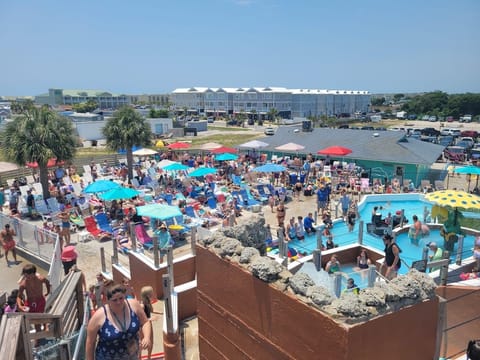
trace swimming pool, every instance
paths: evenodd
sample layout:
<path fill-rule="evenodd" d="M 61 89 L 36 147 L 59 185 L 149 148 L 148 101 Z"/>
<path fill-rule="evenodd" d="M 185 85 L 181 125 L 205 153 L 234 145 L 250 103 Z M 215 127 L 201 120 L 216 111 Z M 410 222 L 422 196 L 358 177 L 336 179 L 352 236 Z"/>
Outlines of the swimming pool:
<path fill-rule="evenodd" d="M 411 224 L 413 215 L 417 215 L 420 220 L 424 223 L 424 211 L 431 212 L 432 204 L 424 201 L 422 194 L 392 194 L 388 195 L 366 195 L 358 207 L 360 219 L 357 219 L 353 232 L 349 232 L 347 225 L 341 220 L 335 221 L 332 231 L 334 243 L 339 246 L 354 244 L 358 242 L 360 220 L 364 221 L 363 228 L 363 244 L 381 251 L 385 250 L 382 238 L 367 233 L 366 224 L 371 222 L 371 214 L 375 206 L 382 207 L 380 211 L 383 218 L 387 216 L 389 211 L 392 215 L 398 210 L 403 210 L 406 218 Z M 407 233 L 400 234 L 396 237 L 396 241 L 402 251 L 400 257 L 409 267 L 402 265 L 399 273 L 406 273 L 413 262 L 422 259 L 423 250 L 427 243 L 431 241 L 436 241 L 441 248 L 443 245 L 443 239 L 438 230 L 432 230 L 429 236 L 419 240 L 418 245 L 411 243 Z M 294 248 L 303 253 L 311 254 L 317 247 L 317 240 L 315 235 L 308 235 L 303 241 L 295 240 L 289 242 L 289 246 Z M 462 258 L 466 258 L 472 256 L 472 250 L 474 243 L 474 237 L 468 234 L 464 239 L 464 244 L 462 254 Z M 457 251 L 457 242 L 450 258 L 454 259 Z M 322 240 L 325 245 L 325 239 Z"/>

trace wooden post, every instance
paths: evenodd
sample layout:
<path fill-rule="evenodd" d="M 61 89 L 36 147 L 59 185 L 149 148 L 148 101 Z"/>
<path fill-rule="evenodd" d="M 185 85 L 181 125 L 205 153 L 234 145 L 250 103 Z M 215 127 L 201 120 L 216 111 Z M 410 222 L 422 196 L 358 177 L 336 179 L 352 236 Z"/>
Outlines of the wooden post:
<path fill-rule="evenodd" d="M 376 280 L 377 273 L 376 272 L 376 265 L 372 264 L 368 266 L 368 287 L 373 287 Z"/>
<path fill-rule="evenodd" d="M 447 286 L 448 270 L 448 263 L 446 264 L 441 266 L 440 271 L 440 284 L 445 286 L 446 284 Z M 449 251 L 444 251 L 443 254 L 444 259 L 448 259 L 450 256 L 450 255 Z"/>
<path fill-rule="evenodd" d="M 100 248 L 101 265 L 102 272 L 106 272 L 106 268 L 105 255 L 105 251 L 103 247 Z"/>
<path fill-rule="evenodd" d="M 112 245 L 113 249 L 112 264 L 117 264 L 119 263 L 118 258 L 118 249 L 115 236 L 112 236 Z"/>
<path fill-rule="evenodd" d="M 456 265 L 461 265 L 462 259 L 463 245 L 464 241 L 464 237 L 463 235 L 459 235 L 458 238 L 457 250 L 456 259 Z"/>
<path fill-rule="evenodd" d="M 358 244 L 361 245 L 363 244 L 363 234 L 364 226 L 364 222 L 362 219 L 359 223 L 358 236 Z"/>
<path fill-rule="evenodd" d="M 443 335 L 445 331 L 446 321 L 447 300 L 439 296 L 439 307 L 438 312 L 437 329 L 435 349 L 435 354 L 433 358 L 435 359 L 439 359 L 440 357 L 441 347 Z"/>
<path fill-rule="evenodd" d="M 322 249 L 323 245 L 322 247 L 322 236 L 321 231 L 317 230 L 316 235 L 317 244 L 316 248 L 318 249 Z"/>
<path fill-rule="evenodd" d="M 135 230 L 135 224 L 131 223 L 130 225 L 130 229 L 129 233 L 131 240 L 132 244 L 132 248 L 136 251 L 137 247 L 137 242 Z"/>
<path fill-rule="evenodd" d="M 196 253 L 196 242 L 197 232 L 197 228 L 196 226 L 191 228 L 191 251 L 194 256 Z"/>
<path fill-rule="evenodd" d="M 158 244 L 158 236 L 154 235 L 152 240 L 153 244 L 154 265 L 157 269 L 159 266 L 161 261 L 160 256 L 160 250 Z"/>
<path fill-rule="evenodd" d="M 334 287 L 334 292 L 337 298 L 339 298 L 341 294 L 341 280 L 342 276 L 340 272 L 335 272 L 334 275 L 334 283 L 333 281 Z"/>
<path fill-rule="evenodd" d="M 278 243 L 279 251 L 279 257 L 283 259 L 284 255 L 284 236 L 283 232 L 281 228 L 280 227 L 278 232 L 277 230 Z"/>
<path fill-rule="evenodd" d="M 314 265 L 315 263 L 316 270 L 319 271 L 321 270 L 321 249 L 315 249 L 313 252 L 313 260 L 312 258 Z"/>
<path fill-rule="evenodd" d="M 167 270 L 170 278 L 171 286 L 174 287 L 174 275 L 173 256 L 173 249 L 172 245 L 168 245 L 167 250 Z"/>
<path fill-rule="evenodd" d="M 164 306 L 165 308 L 164 315 L 166 319 L 167 331 L 169 334 L 173 333 L 173 319 L 171 299 L 171 280 L 168 274 L 163 274 L 162 277 L 162 283 L 164 298 Z"/>

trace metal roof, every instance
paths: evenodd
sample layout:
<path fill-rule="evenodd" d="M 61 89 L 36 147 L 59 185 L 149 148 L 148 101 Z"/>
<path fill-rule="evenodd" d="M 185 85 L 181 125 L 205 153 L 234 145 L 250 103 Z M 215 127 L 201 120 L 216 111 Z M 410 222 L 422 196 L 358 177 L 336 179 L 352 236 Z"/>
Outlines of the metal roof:
<path fill-rule="evenodd" d="M 350 158 L 355 159 L 400 163 L 430 165 L 435 162 L 442 153 L 444 147 L 440 145 L 425 142 L 412 138 L 406 137 L 404 132 L 346 129 L 315 128 L 312 132 L 303 132 L 300 127 L 300 132 L 294 132 L 299 126 L 283 126 L 278 128 L 274 135 L 260 139 L 271 145 L 263 149 L 276 152 L 279 152 L 274 148 L 292 141 L 305 146 L 304 150 L 297 152 L 302 154 L 306 154 L 310 153 L 315 154 L 320 150 L 327 147 L 337 145 L 346 147 L 351 149 L 352 153 L 343 157 L 346 159 Z"/>

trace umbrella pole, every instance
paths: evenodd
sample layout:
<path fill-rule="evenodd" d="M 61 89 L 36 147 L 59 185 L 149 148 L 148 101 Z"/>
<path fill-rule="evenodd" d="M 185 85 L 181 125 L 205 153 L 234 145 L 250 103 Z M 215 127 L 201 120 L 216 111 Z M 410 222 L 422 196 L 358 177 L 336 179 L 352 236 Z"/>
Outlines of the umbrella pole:
<path fill-rule="evenodd" d="M 469 174 L 468 174 L 468 187 L 467 192 L 470 192 L 470 189 L 471 177 L 473 175 Z"/>
<path fill-rule="evenodd" d="M 447 183 L 446 187 L 448 190 L 449 186 L 449 176 L 450 178 L 449 173 L 447 169 Z"/>

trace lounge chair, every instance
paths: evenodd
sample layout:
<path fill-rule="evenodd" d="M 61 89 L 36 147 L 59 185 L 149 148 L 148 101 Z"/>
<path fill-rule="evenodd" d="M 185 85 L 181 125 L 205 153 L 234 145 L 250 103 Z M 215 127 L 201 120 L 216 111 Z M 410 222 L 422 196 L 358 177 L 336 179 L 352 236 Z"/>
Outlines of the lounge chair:
<path fill-rule="evenodd" d="M 105 239 L 111 235 L 101 230 L 98 226 L 93 216 L 88 216 L 84 218 L 85 224 L 85 228 L 96 240 L 101 241 Z"/>
<path fill-rule="evenodd" d="M 111 225 L 106 214 L 102 212 L 95 215 L 95 218 L 99 228 L 105 232 L 112 234 L 113 232 L 112 226 Z"/>

